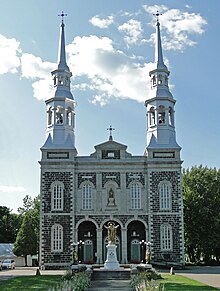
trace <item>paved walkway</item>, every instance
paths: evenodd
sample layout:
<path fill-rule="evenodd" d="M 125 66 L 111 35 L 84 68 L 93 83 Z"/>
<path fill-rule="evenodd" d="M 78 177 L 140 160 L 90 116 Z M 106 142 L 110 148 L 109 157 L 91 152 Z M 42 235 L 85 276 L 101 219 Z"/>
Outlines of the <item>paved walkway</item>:
<path fill-rule="evenodd" d="M 93 281 L 91 287 L 87 290 L 90 291 L 110 291 L 114 290 L 119 291 L 127 291 L 131 290 L 130 287 L 129 282 L 130 284 L 130 280 L 116 280 L 118 281 L 112 280 L 96 280 L 98 281 Z"/>
<path fill-rule="evenodd" d="M 212 267 L 207 266 L 203 267 L 194 267 L 188 268 L 190 269 L 176 271 L 176 274 L 184 276 L 195 280 L 210 286 L 220 289 L 220 266 Z"/>
<path fill-rule="evenodd" d="M 220 265 L 215 267 L 192 267 L 185 270 L 174 270 L 176 274 L 184 276 L 214 287 L 220 289 Z M 130 291 L 129 280 L 109 280 L 103 281 L 93 281 L 91 287 L 88 291 L 107 291 L 111 290 L 126 291 Z M 37 268 L 31 267 L 16 267 L 16 270 L 4 270 L 0 271 L 0 280 L 18 276 L 22 276 L 35 275 Z M 62 275 L 66 272 L 63 270 L 47 270 L 43 271 L 40 271 L 42 275 Z"/>

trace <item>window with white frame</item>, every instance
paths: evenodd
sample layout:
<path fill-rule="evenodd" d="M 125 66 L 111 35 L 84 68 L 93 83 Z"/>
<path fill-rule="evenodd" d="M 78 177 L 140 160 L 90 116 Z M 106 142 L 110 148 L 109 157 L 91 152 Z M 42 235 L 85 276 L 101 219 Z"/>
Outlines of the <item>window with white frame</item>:
<path fill-rule="evenodd" d="M 56 224 L 52 226 L 51 233 L 51 251 L 54 252 L 62 252 L 63 250 L 63 228 L 60 224 Z"/>
<path fill-rule="evenodd" d="M 160 207 L 160 210 L 170 210 L 171 206 L 171 188 L 169 184 L 165 182 L 164 182 L 159 185 Z"/>
<path fill-rule="evenodd" d="M 63 209 L 63 200 L 64 186 L 62 182 L 54 182 L 51 187 L 52 189 L 51 188 L 52 196 L 51 194 L 52 204 L 52 210 L 62 211 Z"/>
<path fill-rule="evenodd" d="M 164 251 L 171 251 L 172 249 L 172 229 L 171 225 L 167 224 L 163 224 L 161 227 L 160 231 L 161 239 L 161 250 Z"/>
<path fill-rule="evenodd" d="M 85 209 L 92 209 L 92 186 L 89 184 L 85 184 L 84 186 L 83 184 L 82 191 L 82 208 Z"/>
<path fill-rule="evenodd" d="M 141 188 L 139 184 L 137 183 L 133 183 L 131 186 L 131 208 L 134 209 L 140 209 L 141 207 Z"/>

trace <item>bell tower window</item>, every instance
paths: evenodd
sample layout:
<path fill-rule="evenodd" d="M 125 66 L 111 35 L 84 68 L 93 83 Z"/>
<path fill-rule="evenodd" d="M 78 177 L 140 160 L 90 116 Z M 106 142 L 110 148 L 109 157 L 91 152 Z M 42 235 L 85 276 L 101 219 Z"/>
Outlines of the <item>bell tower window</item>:
<path fill-rule="evenodd" d="M 48 113 L 48 126 L 51 125 L 52 125 L 52 120 L 53 112 L 51 107 L 50 107 L 47 113 Z"/>
<path fill-rule="evenodd" d="M 63 108 L 61 107 L 57 107 L 56 114 L 56 124 L 61 125 L 62 125 L 64 121 L 63 118 Z"/>
<path fill-rule="evenodd" d="M 66 121 L 67 125 L 72 126 L 72 112 L 71 108 L 68 108 L 66 114 Z"/>
<path fill-rule="evenodd" d="M 149 125 L 151 126 L 155 125 L 155 111 L 154 107 L 151 107 L 149 113 Z"/>
<path fill-rule="evenodd" d="M 158 115 L 158 124 L 161 125 L 165 124 L 165 110 L 164 106 L 159 105 L 161 106 L 159 106 Z"/>
<path fill-rule="evenodd" d="M 174 126 L 174 113 L 172 108 L 170 106 L 169 108 L 169 125 Z"/>

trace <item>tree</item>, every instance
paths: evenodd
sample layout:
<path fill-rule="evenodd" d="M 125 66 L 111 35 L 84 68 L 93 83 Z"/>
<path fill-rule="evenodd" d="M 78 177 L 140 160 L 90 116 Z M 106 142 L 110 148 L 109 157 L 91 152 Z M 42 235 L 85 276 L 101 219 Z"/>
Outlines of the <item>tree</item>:
<path fill-rule="evenodd" d="M 183 191 L 184 211 L 185 233 L 185 241 L 186 251 L 189 257 L 192 262 L 199 261 L 201 256 L 204 258 L 205 263 L 209 263 L 212 257 L 215 256 L 216 260 L 219 260 L 220 254 L 220 215 L 219 211 L 220 207 L 220 170 L 200 166 L 198 167 L 194 167 L 183 171 Z"/>
<path fill-rule="evenodd" d="M 27 255 L 33 255 L 38 253 L 39 245 L 39 235 L 40 213 L 40 202 L 39 195 L 35 198 L 33 199 L 29 196 L 27 194 L 23 200 L 23 207 L 18 208 L 19 213 L 22 218 L 22 224 L 17 236 L 14 246 L 13 250 L 15 254 L 20 256 L 21 255 L 25 256 L 25 264 L 27 264 Z"/>
<path fill-rule="evenodd" d="M 5 206 L 0 206 L 0 243 L 14 243 L 15 240 L 17 235 L 18 229 L 19 229 L 21 225 L 21 220 L 22 222 L 20 215 L 13 213 L 11 213 L 11 210 Z"/>
<path fill-rule="evenodd" d="M 38 240 L 34 225 L 33 216 L 32 218 L 31 213 L 28 212 L 24 214 L 24 215 L 21 227 L 18 233 L 14 246 L 13 251 L 15 255 L 20 256 L 25 256 L 25 265 L 27 265 L 27 255 L 32 255 L 37 254 L 38 250 Z"/>

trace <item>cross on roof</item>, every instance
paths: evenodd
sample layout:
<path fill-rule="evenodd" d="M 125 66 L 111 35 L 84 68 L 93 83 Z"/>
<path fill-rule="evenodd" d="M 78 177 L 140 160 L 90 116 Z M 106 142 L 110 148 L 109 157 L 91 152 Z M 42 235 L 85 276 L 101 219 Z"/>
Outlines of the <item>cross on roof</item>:
<path fill-rule="evenodd" d="M 62 11 L 62 13 L 57 15 L 62 17 L 62 24 L 63 22 L 63 17 L 68 15 L 66 14 Z"/>
<path fill-rule="evenodd" d="M 109 140 L 113 140 L 112 135 L 112 131 L 116 129 L 114 128 L 110 125 L 110 127 L 106 129 L 109 130 L 110 133 Z"/>
<path fill-rule="evenodd" d="M 162 14 L 157 11 L 157 13 L 152 15 L 156 16 L 156 19 L 158 23 L 159 21 L 159 16 L 162 15 Z"/>

